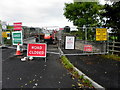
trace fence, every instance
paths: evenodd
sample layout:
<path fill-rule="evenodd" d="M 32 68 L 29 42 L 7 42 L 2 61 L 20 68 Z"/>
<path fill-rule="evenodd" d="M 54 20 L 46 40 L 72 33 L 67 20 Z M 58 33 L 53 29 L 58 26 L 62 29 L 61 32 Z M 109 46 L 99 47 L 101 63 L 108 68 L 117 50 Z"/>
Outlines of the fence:
<path fill-rule="evenodd" d="M 108 47 L 108 51 L 112 53 L 112 55 L 115 54 L 120 54 L 120 42 L 118 42 L 112 41 L 114 42 L 109 42 Z"/>
<path fill-rule="evenodd" d="M 72 35 L 69 33 L 65 33 L 61 31 L 58 33 L 57 37 L 59 41 L 59 45 L 60 49 L 64 52 L 65 55 L 86 55 L 101 54 L 106 54 L 108 53 L 107 48 L 107 43 L 108 45 L 107 41 L 95 41 L 95 37 L 96 37 L 95 34 L 95 30 L 93 27 L 92 30 L 93 31 L 91 35 L 89 34 L 88 36 L 88 32 L 90 28 L 85 28 L 87 29 L 83 30 L 84 32 L 82 40 L 76 38 L 78 37 L 76 35 Z M 69 43 L 71 43 L 71 41 L 66 41 L 66 36 L 71 38 L 72 40 L 73 36 L 75 38 L 74 45 L 75 46 L 71 46 L 71 44 L 68 44 Z M 74 49 L 66 49 L 65 47 L 68 47 L 66 48 L 70 47 L 74 47 Z M 89 39 L 91 38 L 94 39 L 94 41 L 90 41 Z M 67 44 L 67 46 L 66 46 L 66 42 Z M 69 40 L 68 38 L 67 40 Z"/>

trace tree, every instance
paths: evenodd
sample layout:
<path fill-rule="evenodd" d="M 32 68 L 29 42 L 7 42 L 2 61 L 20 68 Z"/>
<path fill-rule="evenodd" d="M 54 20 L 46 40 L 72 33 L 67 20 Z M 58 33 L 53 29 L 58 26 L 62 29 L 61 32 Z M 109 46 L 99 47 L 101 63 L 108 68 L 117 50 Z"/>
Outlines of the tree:
<path fill-rule="evenodd" d="M 106 27 L 110 27 L 113 28 L 112 31 L 114 35 L 118 37 L 118 40 L 116 41 L 120 41 L 120 10 L 119 12 L 120 8 L 120 0 L 119 2 L 115 2 L 111 5 L 107 4 L 106 3 L 104 8 L 106 12 L 102 14 L 103 16 L 107 18 L 106 23 Z"/>
<path fill-rule="evenodd" d="M 102 26 L 102 22 L 101 13 L 103 13 L 102 8 L 104 7 L 96 2 L 76 2 L 74 3 L 69 3 L 71 4 L 66 3 L 65 5 L 64 12 L 64 16 L 70 21 L 72 21 L 75 26 L 78 26 L 78 28 L 81 27 L 85 26 L 87 27 L 91 27 Z M 93 33 L 93 30 L 89 28 L 88 30 L 87 28 L 87 30 L 88 35 L 87 33 L 88 40 L 89 38 L 94 39 L 95 30 Z M 79 38 L 84 39 L 85 39 L 85 30 L 80 28 L 78 32 L 79 37 L 80 36 Z"/>
<path fill-rule="evenodd" d="M 99 22 L 100 13 L 102 12 L 102 6 L 100 5 L 96 2 L 77 2 L 68 4 L 66 2 L 64 10 L 64 16 L 71 21 L 73 21 L 73 23 L 74 25 L 79 27 L 83 27 L 83 25 L 88 26 L 92 26 L 101 25 L 101 22 Z"/>

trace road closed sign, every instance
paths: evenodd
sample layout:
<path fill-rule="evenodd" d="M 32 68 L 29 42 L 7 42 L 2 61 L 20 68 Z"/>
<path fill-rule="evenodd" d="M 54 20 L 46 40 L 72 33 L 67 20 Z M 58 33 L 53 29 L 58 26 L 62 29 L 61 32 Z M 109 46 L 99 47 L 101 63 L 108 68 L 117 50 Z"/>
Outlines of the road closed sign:
<path fill-rule="evenodd" d="M 28 44 L 27 51 L 27 56 L 38 57 L 46 57 L 46 55 L 47 45 L 43 43 L 39 43 L 41 44 Z"/>
<path fill-rule="evenodd" d="M 84 45 L 84 51 L 92 51 L 92 45 Z"/>

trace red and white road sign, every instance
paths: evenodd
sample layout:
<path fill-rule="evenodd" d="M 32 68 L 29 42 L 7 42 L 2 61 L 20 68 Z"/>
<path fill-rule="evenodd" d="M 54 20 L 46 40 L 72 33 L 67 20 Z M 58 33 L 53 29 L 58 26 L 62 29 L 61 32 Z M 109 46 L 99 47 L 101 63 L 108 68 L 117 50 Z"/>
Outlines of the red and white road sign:
<path fill-rule="evenodd" d="M 43 43 L 39 43 L 41 44 L 28 44 L 27 51 L 27 56 L 38 57 L 46 57 L 47 45 Z"/>
<path fill-rule="evenodd" d="M 84 45 L 84 51 L 92 51 L 92 45 Z"/>
<path fill-rule="evenodd" d="M 20 22 L 16 22 L 18 23 L 14 23 L 14 30 L 22 30 L 22 23 Z"/>

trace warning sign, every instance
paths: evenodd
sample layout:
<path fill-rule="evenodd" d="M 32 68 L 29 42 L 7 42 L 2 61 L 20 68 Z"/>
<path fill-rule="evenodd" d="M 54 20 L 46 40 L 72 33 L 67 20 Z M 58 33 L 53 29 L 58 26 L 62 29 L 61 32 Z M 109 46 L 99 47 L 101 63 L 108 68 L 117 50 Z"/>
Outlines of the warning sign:
<path fill-rule="evenodd" d="M 92 45 L 84 45 L 84 51 L 92 51 Z"/>
<path fill-rule="evenodd" d="M 22 30 L 22 23 L 20 22 L 16 22 L 18 23 L 14 23 L 14 30 Z"/>
<path fill-rule="evenodd" d="M 107 29 L 105 28 L 96 28 L 96 41 L 106 41 L 107 39 Z"/>
<path fill-rule="evenodd" d="M 66 36 L 65 47 L 65 49 L 74 49 L 75 47 L 75 37 L 73 36 Z"/>
<path fill-rule="evenodd" d="M 46 55 L 47 45 L 43 43 L 39 43 L 41 44 L 28 44 L 27 51 L 27 56 L 38 57 L 46 57 Z"/>

